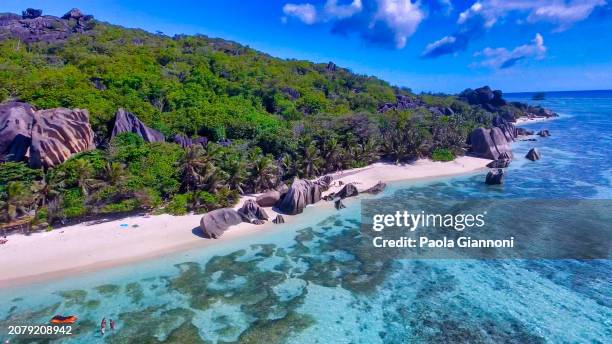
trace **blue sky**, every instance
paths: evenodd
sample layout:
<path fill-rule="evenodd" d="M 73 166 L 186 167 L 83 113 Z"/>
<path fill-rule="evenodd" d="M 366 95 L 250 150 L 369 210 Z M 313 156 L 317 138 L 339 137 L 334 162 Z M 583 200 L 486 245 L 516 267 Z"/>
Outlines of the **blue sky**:
<path fill-rule="evenodd" d="M 397 85 L 409 87 L 416 91 L 458 92 L 467 87 L 476 87 L 486 84 L 509 92 L 514 91 L 612 89 L 612 0 L 477 0 L 462 1 L 444 0 L 285 0 L 162 1 L 154 0 L 30 1 L 2 0 L 0 12 L 19 12 L 27 7 L 42 8 L 45 14 L 60 15 L 75 6 L 101 20 L 129 27 L 138 27 L 154 32 L 158 30 L 170 35 L 181 33 L 191 34 L 196 33 L 233 40 L 278 57 L 304 59 L 319 62 L 333 61 L 358 73 L 374 75 Z"/>

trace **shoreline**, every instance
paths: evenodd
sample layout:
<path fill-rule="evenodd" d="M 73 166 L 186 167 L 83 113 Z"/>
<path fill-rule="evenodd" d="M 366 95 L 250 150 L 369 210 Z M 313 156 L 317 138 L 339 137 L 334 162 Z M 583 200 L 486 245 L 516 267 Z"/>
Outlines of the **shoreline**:
<path fill-rule="evenodd" d="M 19 286 L 117 267 L 198 248 L 203 248 L 260 233 L 271 227 L 289 225 L 300 216 L 283 215 L 286 224 L 277 225 L 269 221 L 262 225 L 243 223 L 230 227 L 220 239 L 205 239 L 196 233 L 202 215 L 191 214 L 179 216 L 165 215 L 133 216 L 101 223 L 95 221 L 85 222 L 46 232 L 39 232 L 26 236 L 11 235 L 8 242 L 0 247 L 0 265 L 4 267 L 0 279 L 0 289 Z M 332 174 L 335 181 L 341 181 L 345 184 L 354 183 L 359 191 L 369 188 L 380 181 L 387 182 L 440 178 L 471 173 L 485 169 L 490 160 L 465 156 L 450 162 L 439 162 L 423 159 L 408 164 L 398 165 L 379 162 L 360 168 L 342 171 Z M 239 208 L 247 199 L 254 199 L 256 195 L 242 196 L 235 208 Z M 327 202 L 322 200 L 311 207 L 333 206 L 333 202 Z M 266 206 L 270 220 L 276 217 L 278 213 Z M 340 191 L 341 186 L 333 186 L 323 194 Z"/>

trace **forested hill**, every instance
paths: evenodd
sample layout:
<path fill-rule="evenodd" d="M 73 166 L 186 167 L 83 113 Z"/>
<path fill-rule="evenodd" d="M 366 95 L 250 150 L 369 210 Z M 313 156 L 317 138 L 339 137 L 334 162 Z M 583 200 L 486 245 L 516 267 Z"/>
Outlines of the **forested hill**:
<path fill-rule="evenodd" d="M 414 95 L 378 79 L 355 74 L 332 63 L 319 64 L 303 61 L 278 59 L 233 42 L 201 36 L 168 36 L 102 23 L 74 8 L 62 17 L 44 16 L 40 10 L 28 9 L 21 14 L 0 14 L 0 158 L 0 223 L 21 223 L 37 229 L 66 219 L 143 210 L 153 210 L 179 214 L 189 211 L 203 212 L 233 205 L 239 194 L 264 191 L 290 184 L 294 178 L 311 178 L 339 170 L 363 166 L 381 159 L 399 163 L 427 156 L 435 160 L 451 160 L 466 152 L 468 134 L 477 126 L 502 126 L 510 139 L 515 135 L 511 122 L 515 117 L 544 111 L 521 104 L 507 104 L 500 93 L 487 87 L 465 91 L 459 96 Z"/>
<path fill-rule="evenodd" d="M 259 129 L 277 127 L 284 120 L 297 120 L 309 115 L 324 113 L 336 115 L 359 112 L 375 113 L 379 104 L 395 101 L 395 94 L 407 94 L 376 78 L 357 75 L 332 64 L 316 64 L 305 61 L 279 59 L 232 42 L 200 35 L 170 37 L 93 21 L 82 33 L 70 35 L 65 39 L 41 36 L 39 41 L 20 45 L 17 39 L 6 39 L 1 42 L 0 61 L 2 68 L 0 75 L 0 99 L 16 98 L 42 108 L 61 107 L 89 109 L 95 132 L 105 136 L 107 124 L 111 121 L 118 107 L 124 107 L 138 116 L 142 121 L 168 135 L 176 133 L 220 136 L 225 128 L 227 137 L 252 139 Z"/>

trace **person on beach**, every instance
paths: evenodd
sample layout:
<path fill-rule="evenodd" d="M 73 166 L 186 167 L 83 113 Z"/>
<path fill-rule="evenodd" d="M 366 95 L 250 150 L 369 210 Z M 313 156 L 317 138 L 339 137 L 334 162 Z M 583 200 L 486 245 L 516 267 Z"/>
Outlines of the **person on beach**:
<path fill-rule="evenodd" d="M 106 318 L 103 318 L 101 322 L 100 329 L 102 335 L 106 334 L 105 333 L 106 327 Z"/>

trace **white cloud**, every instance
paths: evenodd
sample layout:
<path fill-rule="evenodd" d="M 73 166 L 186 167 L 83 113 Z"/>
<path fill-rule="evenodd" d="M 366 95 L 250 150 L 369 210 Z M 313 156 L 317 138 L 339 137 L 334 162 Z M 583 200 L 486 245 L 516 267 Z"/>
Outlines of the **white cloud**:
<path fill-rule="evenodd" d="M 519 61 L 527 58 L 544 59 L 547 50 L 543 38 L 538 32 L 534 39 L 528 44 L 522 45 L 515 48 L 511 51 L 505 48 L 492 48 L 488 47 L 481 51 L 474 54 L 474 56 L 485 58 L 484 60 L 476 65 L 488 67 L 503 69 L 511 67 Z"/>
<path fill-rule="evenodd" d="M 426 47 L 422 54 L 424 56 L 428 56 L 432 54 L 432 52 L 433 52 L 443 47 L 450 46 L 454 44 L 457 40 L 455 36 L 445 36 L 443 38 L 429 44 Z"/>
<path fill-rule="evenodd" d="M 324 8 L 325 13 L 330 17 L 336 18 L 340 19 L 350 17 L 361 11 L 363 7 L 362 0 L 353 0 L 350 4 L 346 5 L 338 5 L 336 0 L 328 0 L 325 5 Z"/>
<path fill-rule="evenodd" d="M 394 34 L 395 46 L 398 48 L 403 48 L 406 44 L 407 40 L 416 30 L 421 21 L 425 18 L 424 12 L 420 9 L 419 2 L 414 3 L 410 0 L 378 0 L 378 10 L 371 25 L 372 27 L 376 21 L 383 21 Z"/>
<path fill-rule="evenodd" d="M 586 19 L 596 7 L 605 5 L 607 0 L 573 0 L 569 1 L 561 0 L 479 0 L 472 4 L 472 6 L 460 14 L 458 18 L 458 23 L 463 24 L 469 20 L 476 17 L 481 17 L 484 21 L 484 27 L 492 27 L 497 21 L 511 12 L 515 12 L 526 13 L 528 21 L 532 22 L 541 21 L 550 22 L 558 25 L 558 30 L 563 30 L 575 23 Z"/>
<path fill-rule="evenodd" d="M 313 5 L 308 3 L 304 4 L 294 4 L 288 3 L 283 6 L 283 13 L 287 16 L 291 16 L 297 18 L 306 24 L 310 25 L 315 23 L 317 19 L 317 13 L 316 9 Z M 287 20 L 282 20 L 285 22 Z"/>

